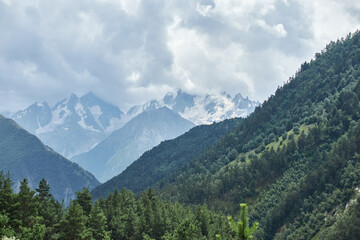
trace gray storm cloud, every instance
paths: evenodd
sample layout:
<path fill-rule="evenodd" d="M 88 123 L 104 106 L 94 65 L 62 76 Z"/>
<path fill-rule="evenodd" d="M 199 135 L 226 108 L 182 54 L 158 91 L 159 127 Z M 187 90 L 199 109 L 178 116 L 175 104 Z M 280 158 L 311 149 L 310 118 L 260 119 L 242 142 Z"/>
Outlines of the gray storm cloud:
<path fill-rule="evenodd" d="M 179 88 L 189 92 L 201 94 L 212 92 L 226 91 L 232 94 L 240 92 L 245 96 L 262 101 L 275 91 L 277 87 L 293 75 L 302 62 L 309 60 L 329 42 L 356 30 L 360 25 L 360 4 L 356 1 L 331 1 L 319 0 L 315 1 L 267 0 L 205 0 L 199 1 L 187 0 L 183 1 L 167 0 L 80 0 L 76 1 L 18 0 L 0 0 L 0 102 L 0 111 L 15 111 L 25 107 L 35 101 L 47 100 L 51 104 L 73 92 L 80 94 L 90 91 L 125 110 L 131 105 L 141 103 L 152 98 L 159 98 L 168 92 Z"/>

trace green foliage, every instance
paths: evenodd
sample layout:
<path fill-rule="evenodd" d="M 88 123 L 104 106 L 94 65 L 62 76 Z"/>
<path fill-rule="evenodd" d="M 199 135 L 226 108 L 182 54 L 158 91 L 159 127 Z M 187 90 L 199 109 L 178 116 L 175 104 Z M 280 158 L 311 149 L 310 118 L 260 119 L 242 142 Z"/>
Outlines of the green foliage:
<path fill-rule="evenodd" d="M 49 191 L 50 191 L 50 187 L 47 181 L 43 178 L 42 178 L 39 184 L 39 186 L 36 190 L 38 193 L 38 195 L 40 199 L 40 201 L 44 201 L 48 199 L 51 195 Z"/>
<path fill-rule="evenodd" d="M 197 227 L 197 222 L 193 222 L 192 219 L 186 218 L 184 219 L 183 219 L 177 229 L 176 229 L 174 234 L 173 237 L 174 240 L 197 240 L 201 238 L 201 234 L 199 230 L 200 230 L 198 226 Z"/>
<path fill-rule="evenodd" d="M 107 224 L 106 218 L 98 202 L 96 202 L 94 206 L 91 209 L 91 211 L 88 220 L 88 227 L 90 230 L 92 234 L 93 239 L 96 240 L 110 240 L 110 232 L 106 230 Z"/>
<path fill-rule="evenodd" d="M 349 207 L 345 211 L 339 219 L 329 228 L 324 231 L 319 235 L 318 239 L 326 239 L 331 240 L 340 239 L 355 240 L 359 238 L 360 230 L 360 194 Z"/>
<path fill-rule="evenodd" d="M 70 205 L 68 209 L 65 214 L 64 219 L 62 219 L 60 223 L 61 229 L 61 239 L 74 240 L 91 239 L 91 232 L 86 226 L 87 218 L 84 214 L 83 209 L 79 203 L 75 201 L 71 201 Z"/>
<path fill-rule="evenodd" d="M 88 216 L 90 214 L 92 206 L 92 197 L 88 188 L 84 187 L 82 191 L 80 191 L 76 192 L 76 195 L 77 199 L 75 200 L 82 208 L 85 214 L 86 215 Z"/>
<path fill-rule="evenodd" d="M 40 240 L 44 239 L 45 235 L 46 229 L 45 225 L 40 223 L 41 219 L 39 216 L 35 221 L 34 224 L 30 227 L 20 227 L 21 232 L 20 237 L 20 239 L 36 240 Z"/>
<path fill-rule="evenodd" d="M 228 216 L 228 221 L 231 228 L 236 234 L 236 239 L 243 240 L 253 239 L 253 233 L 258 229 L 258 225 L 259 225 L 256 221 L 250 229 L 249 227 L 249 223 L 247 210 L 247 206 L 244 202 L 243 204 L 240 204 L 240 220 L 236 223 L 231 216 L 229 218 Z M 221 240 L 221 235 L 216 235 L 217 239 Z"/>
<path fill-rule="evenodd" d="M 17 196 L 18 207 L 16 213 L 16 217 L 19 221 L 19 224 L 23 227 L 28 228 L 32 226 L 37 222 L 36 219 L 38 208 L 38 204 L 37 197 L 34 196 L 36 191 L 30 190 L 30 188 L 27 184 L 27 179 L 25 179 L 19 184 L 21 184 L 19 190 L 20 190 Z"/>
<path fill-rule="evenodd" d="M 9 224 L 9 218 L 5 215 L 0 214 L 0 238 L 7 236 L 7 237 L 14 236 L 15 233 Z"/>

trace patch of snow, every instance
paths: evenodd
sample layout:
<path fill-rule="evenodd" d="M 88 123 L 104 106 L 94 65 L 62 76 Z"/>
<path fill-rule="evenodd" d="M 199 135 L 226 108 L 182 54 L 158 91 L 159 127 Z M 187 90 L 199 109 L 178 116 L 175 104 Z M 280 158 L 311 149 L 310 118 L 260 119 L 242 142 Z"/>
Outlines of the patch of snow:
<path fill-rule="evenodd" d="M 75 110 L 80 117 L 85 117 L 86 113 L 83 107 L 80 103 L 77 103 L 75 107 Z"/>
<path fill-rule="evenodd" d="M 44 105 L 42 103 L 36 102 L 36 105 L 39 107 L 44 107 Z"/>
<path fill-rule="evenodd" d="M 180 114 L 183 118 L 187 119 L 193 122 L 197 125 L 204 124 L 211 124 L 214 122 L 218 122 L 224 120 L 228 118 L 238 117 L 237 110 L 234 104 L 229 96 L 225 94 L 219 95 L 209 95 L 204 98 L 199 96 L 195 97 L 194 102 L 194 106 L 190 108 L 186 108 L 184 112 Z M 207 111 L 204 107 L 208 105 L 213 105 L 212 112 Z M 245 114 L 242 112 L 241 110 L 241 114 Z"/>
<path fill-rule="evenodd" d="M 95 129 L 93 128 L 95 127 L 86 124 L 85 122 L 85 118 L 87 118 L 86 111 L 84 109 L 83 105 L 79 103 L 78 102 L 75 106 L 75 110 L 79 117 L 80 117 L 80 121 L 79 119 L 78 123 L 83 129 L 95 132 L 100 132 L 99 130 Z"/>
<path fill-rule="evenodd" d="M 40 127 L 34 132 L 38 135 L 53 131 L 54 131 L 57 126 L 63 124 L 68 116 L 71 115 L 71 111 L 65 106 L 63 106 L 59 105 L 52 113 L 52 119 L 50 123 L 43 127 Z"/>
<path fill-rule="evenodd" d="M 96 105 L 89 108 L 89 109 L 95 120 L 98 121 L 100 116 L 104 113 L 102 111 L 100 107 L 101 106 Z"/>
<path fill-rule="evenodd" d="M 118 129 L 119 129 L 127 123 L 126 118 L 121 118 L 121 119 L 113 117 L 111 119 L 110 117 L 110 122 L 109 126 L 105 128 L 105 132 L 108 133 L 110 133 Z"/>
<path fill-rule="evenodd" d="M 95 132 L 101 132 L 98 130 L 93 128 L 93 126 L 86 125 L 85 120 L 85 116 L 81 115 L 83 116 L 80 116 L 80 121 L 79 119 L 78 123 L 83 129 Z"/>
<path fill-rule="evenodd" d="M 129 113 L 127 113 L 125 118 L 127 118 L 129 120 L 141 113 L 143 112 L 143 106 L 139 105 L 137 105 L 133 107 L 127 112 Z"/>

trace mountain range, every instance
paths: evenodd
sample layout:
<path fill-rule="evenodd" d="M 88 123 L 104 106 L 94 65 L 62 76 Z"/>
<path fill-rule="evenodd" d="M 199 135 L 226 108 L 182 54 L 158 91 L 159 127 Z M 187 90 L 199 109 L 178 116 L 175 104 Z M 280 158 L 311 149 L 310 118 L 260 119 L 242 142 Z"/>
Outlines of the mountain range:
<path fill-rule="evenodd" d="M 168 93 L 160 100 L 152 100 L 141 105 L 137 105 L 129 109 L 125 115 L 118 107 L 105 102 L 91 93 L 89 93 L 79 98 L 74 94 L 50 107 L 47 102 L 37 102 L 25 109 L 9 116 L 18 123 L 25 129 L 39 137 L 43 142 L 67 158 L 79 159 L 77 155 L 90 151 L 94 147 L 109 136 L 114 131 L 119 129 L 132 119 L 142 113 L 166 107 L 183 118 L 197 125 L 204 124 L 208 124 L 221 121 L 225 119 L 237 117 L 245 117 L 252 112 L 259 103 L 245 98 L 238 94 L 233 98 L 228 94 L 224 93 L 220 94 L 214 94 L 203 96 L 189 94 L 179 90 L 175 93 Z M 164 140 L 169 138 L 159 138 L 147 147 L 154 146 L 159 143 L 159 139 Z M 148 119 L 140 118 L 144 121 L 143 125 L 150 124 Z M 130 158 L 135 160 L 139 155 L 139 151 Z M 151 148 L 141 148 L 145 151 Z M 170 133 L 171 137 L 178 137 Z M 181 129 L 178 133 L 184 133 Z M 137 137 L 132 136 L 133 140 Z M 162 135 L 159 131 L 157 134 Z"/>
<path fill-rule="evenodd" d="M 75 197 L 75 193 L 85 187 L 91 189 L 99 184 L 98 180 L 90 173 L 82 169 L 79 165 L 68 160 L 44 144 L 35 136 L 26 131 L 12 120 L 4 117 L 0 115 L 0 168 L 5 174 L 9 172 L 14 183 L 13 188 L 17 191 L 23 178 L 27 178 L 29 187 L 36 189 L 41 179 L 45 178 L 51 186 L 50 191 L 56 199 L 60 201 L 64 200 L 65 204 L 68 204 L 70 200 Z"/>
<path fill-rule="evenodd" d="M 204 96 L 200 95 L 194 95 L 186 93 L 180 90 L 175 93 L 168 93 L 160 100 L 153 100 L 141 105 L 137 105 L 131 108 L 127 113 L 128 116 L 135 116 L 145 110 L 160 108 L 165 106 L 177 113 L 181 116 L 197 125 L 209 124 L 231 118 L 240 117 L 245 117 L 254 111 L 255 107 L 260 105 L 260 103 L 256 101 L 252 101 L 247 98 L 243 98 L 239 93 L 232 98 L 230 95 L 225 92 L 218 94 L 208 94 Z"/>

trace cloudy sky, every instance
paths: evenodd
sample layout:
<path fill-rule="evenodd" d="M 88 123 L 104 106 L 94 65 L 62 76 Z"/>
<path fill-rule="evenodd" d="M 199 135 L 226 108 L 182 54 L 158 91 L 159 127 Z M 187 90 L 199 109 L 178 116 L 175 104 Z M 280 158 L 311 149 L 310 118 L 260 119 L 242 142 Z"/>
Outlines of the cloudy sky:
<path fill-rule="evenodd" d="M 0 0 L 0 111 L 15 111 L 26 107 L 36 101 L 47 101 L 51 104 L 73 93 L 81 95 L 89 91 L 118 106 L 124 111 L 130 106 L 155 98 L 161 98 L 166 92 L 181 89 L 187 92 L 201 94 L 225 91 L 233 95 L 238 92 L 255 100 L 264 101 L 297 70 L 302 62 L 308 61 L 330 41 L 343 37 L 360 27 L 360 1 L 354 0 L 156 0 Z"/>

